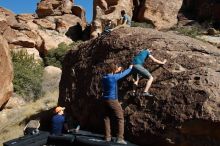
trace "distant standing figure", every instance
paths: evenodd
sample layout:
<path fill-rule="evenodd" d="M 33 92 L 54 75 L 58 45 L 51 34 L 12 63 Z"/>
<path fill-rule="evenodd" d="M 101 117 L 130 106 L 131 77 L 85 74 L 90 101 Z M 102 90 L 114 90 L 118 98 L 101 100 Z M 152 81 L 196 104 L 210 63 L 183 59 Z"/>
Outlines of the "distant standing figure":
<path fill-rule="evenodd" d="M 53 116 L 52 119 L 52 129 L 51 133 L 54 135 L 62 135 L 63 130 L 64 130 L 68 131 L 68 127 L 66 122 L 65 120 L 64 111 L 65 107 L 61 107 L 59 106 L 55 108 L 55 113 L 57 114 Z"/>
<path fill-rule="evenodd" d="M 126 14 L 125 10 L 123 10 L 121 11 L 122 21 L 122 25 L 132 26 L 131 25 L 131 17 L 130 16 Z"/>
<path fill-rule="evenodd" d="M 127 69 L 122 72 L 120 72 L 122 69 L 122 67 L 120 67 L 114 64 L 111 64 L 107 66 L 106 71 L 107 69 L 107 74 L 106 74 L 102 77 L 103 91 L 103 96 L 102 98 L 104 103 L 105 111 L 104 117 L 105 133 L 105 140 L 107 141 L 111 141 L 111 136 L 110 117 L 114 116 L 115 118 L 116 116 L 117 124 L 117 130 L 118 128 L 117 137 L 117 141 L 115 142 L 122 144 L 127 144 L 127 143 L 124 139 L 124 117 L 123 110 L 118 100 L 118 90 L 117 81 L 122 78 L 129 74 L 132 69 L 133 66 L 132 65 Z"/>
<path fill-rule="evenodd" d="M 152 95 L 148 92 L 148 91 L 151 86 L 151 85 L 153 81 L 153 77 L 149 71 L 145 68 L 144 68 L 143 64 L 144 65 L 146 59 L 150 58 L 151 59 L 155 62 L 159 64 L 163 64 L 162 65 L 166 63 L 168 61 L 165 59 L 162 61 L 158 60 L 152 56 L 150 52 L 151 52 L 151 51 L 147 49 L 144 49 L 140 51 L 133 59 L 133 63 L 134 67 L 133 68 L 134 72 L 133 76 L 134 75 L 136 79 L 134 79 L 134 86 L 137 87 L 138 85 L 139 80 L 139 76 L 138 76 L 139 74 L 146 78 L 148 78 L 148 80 L 145 88 L 142 95 L 145 96 L 154 96 Z M 134 93 L 136 92 L 134 88 L 133 94 Z"/>

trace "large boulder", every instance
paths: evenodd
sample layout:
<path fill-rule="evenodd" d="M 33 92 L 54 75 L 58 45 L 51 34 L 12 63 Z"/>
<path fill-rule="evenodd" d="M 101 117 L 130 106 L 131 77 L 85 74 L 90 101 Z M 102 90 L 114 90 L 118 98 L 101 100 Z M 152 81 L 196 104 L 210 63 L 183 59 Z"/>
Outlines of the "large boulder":
<path fill-rule="evenodd" d="M 54 30 L 56 28 L 56 24 L 55 23 L 50 21 L 46 19 L 36 19 L 32 21 L 37 24 L 40 28 L 45 29 L 50 29 Z"/>
<path fill-rule="evenodd" d="M 7 28 L 17 23 L 17 20 L 15 18 L 15 14 L 8 10 L 4 8 L 0 7 L 0 27 L 1 25 L 0 30 L 0 34 L 3 34 L 6 29 L 9 29 Z"/>
<path fill-rule="evenodd" d="M 60 77 L 61 79 L 61 74 L 62 72 L 60 68 L 52 66 L 48 66 L 44 68 L 43 76 L 42 89 L 45 94 L 47 94 L 48 92 L 50 93 L 54 93 L 52 92 L 58 91 L 59 87 Z"/>
<path fill-rule="evenodd" d="M 73 12 L 71 10 L 73 5 L 73 0 L 52 0 L 48 1 L 46 0 L 42 0 L 40 1 L 42 2 L 38 3 L 36 12 L 38 16 L 38 17 L 42 18 L 43 17 L 54 15 L 56 15 L 69 14 Z"/>
<path fill-rule="evenodd" d="M 170 28 L 176 24 L 177 24 L 177 16 L 180 9 L 182 5 L 182 1 L 184 0 L 148 0 L 146 1 L 143 0 L 135 6 L 138 10 L 136 18 L 137 21 L 142 22 L 150 22 L 158 29 L 165 29 Z"/>
<path fill-rule="evenodd" d="M 213 46 L 192 38 L 171 33 L 160 32 L 152 29 L 134 28 L 121 28 L 106 36 L 101 36 L 97 38 L 80 45 L 77 51 L 69 51 L 64 60 L 60 85 L 60 90 L 59 105 L 67 107 L 67 112 L 74 118 L 80 121 L 81 127 L 101 132 L 103 130 L 102 117 L 103 111 L 101 101 L 102 92 L 101 83 L 102 74 L 105 72 L 105 64 L 110 62 L 119 63 L 126 69 L 131 63 L 132 58 L 140 49 L 147 48 L 151 48 L 153 56 L 161 60 L 168 59 L 168 63 L 161 67 L 149 60 L 145 64 L 154 77 L 154 81 L 150 91 L 156 97 L 143 97 L 141 96 L 133 97 L 128 93 L 132 91 L 132 77 L 128 76 L 119 82 L 119 96 L 122 101 L 122 106 L 125 112 L 125 138 L 141 145 L 153 144 L 158 145 L 178 145 L 191 146 L 195 144 L 202 146 L 215 142 L 218 146 L 220 139 L 219 134 L 220 114 L 219 110 L 220 98 L 220 81 L 220 50 Z M 146 81 L 141 79 L 137 92 L 141 93 L 145 87 Z"/>
<path fill-rule="evenodd" d="M 68 44 L 72 43 L 72 40 L 66 36 L 64 35 L 66 34 L 61 34 L 54 30 L 37 30 L 38 33 L 42 40 L 43 41 L 41 46 L 38 47 L 40 48 L 37 48 L 39 52 L 44 54 L 48 52 L 48 50 L 54 49 L 57 48 L 60 43 L 64 43 Z"/>
<path fill-rule="evenodd" d="M 1 71 L 0 80 L 0 109 L 8 101 L 12 94 L 13 90 L 12 79 L 13 81 L 13 70 L 12 65 L 11 58 L 7 41 L 0 35 L 0 73 Z"/>
<path fill-rule="evenodd" d="M 36 18 L 37 20 L 37 18 L 36 14 L 18 14 L 20 15 L 16 15 L 16 18 L 19 23 L 26 24 L 31 30 L 35 30 L 40 28 L 37 24 L 33 22 Z"/>
<path fill-rule="evenodd" d="M 15 14 L 9 10 L 4 8 L 0 7 L 0 20 L 2 20 L 2 16 L 4 18 L 9 26 L 11 26 L 17 23 L 17 21 L 15 17 Z"/>
<path fill-rule="evenodd" d="M 72 14 L 79 17 L 82 21 L 82 27 L 85 28 L 87 24 L 86 21 L 85 13 L 86 13 L 84 8 L 80 6 L 75 5 L 75 6 L 72 7 Z"/>

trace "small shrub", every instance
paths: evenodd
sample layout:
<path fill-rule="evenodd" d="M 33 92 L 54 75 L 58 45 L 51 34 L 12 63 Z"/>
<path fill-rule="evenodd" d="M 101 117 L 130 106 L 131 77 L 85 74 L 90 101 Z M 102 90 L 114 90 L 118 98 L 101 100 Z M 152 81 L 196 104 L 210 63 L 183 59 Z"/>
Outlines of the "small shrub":
<path fill-rule="evenodd" d="M 131 26 L 132 27 L 136 27 L 149 28 L 154 28 L 153 24 L 145 22 L 136 22 L 132 21 Z"/>
<path fill-rule="evenodd" d="M 74 42 L 69 45 L 68 45 L 64 43 L 60 43 L 58 46 L 58 48 L 49 50 L 45 57 L 44 58 L 44 62 L 45 66 L 55 66 L 60 68 L 62 67 L 62 63 L 64 59 L 65 55 L 67 52 L 69 50 L 81 43 L 79 40 L 78 42 Z"/>
<path fill-rule="evenodd" d="M 200 27 L 194 26 L 190 26 L 192 27 L 184 27 L 176 28 L 175 30 L 181 34 L 192 37 L 192 38 L 196 38 L 196 36 L 200 35 L 202 31 Z"/>
<path fill-rule="evenodd" d="M 29 55 L 28 56 L 27 51 L 21 51 L 23 50 L 16 52 L 12 52 L 12 59 L 14 70 L 14 81 L 13 79 L 14 90 L 17 94 L 21 95 L 26 101 L 29 101 L 34 100 L 38 98 L 42 95 L 41 85 L 43 72 L 43 65 L 35 60 L 33 55 Z"/>

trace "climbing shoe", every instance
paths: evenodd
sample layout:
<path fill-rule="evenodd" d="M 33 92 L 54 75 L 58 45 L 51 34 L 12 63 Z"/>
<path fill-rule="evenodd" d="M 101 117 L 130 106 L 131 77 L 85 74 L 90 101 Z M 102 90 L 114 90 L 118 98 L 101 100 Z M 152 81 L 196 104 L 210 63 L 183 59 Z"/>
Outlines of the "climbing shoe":
<path fill-rule="evenodd" d="M 105 138 L 106 143 L 107 142 L 110 142 L 111 141 L 111 137 L 107 137 L 109 138 Z"/>
<path fill-rule="evenodd" d="M 117 139 L 116 143 L 122 144 L 126 145 L 127 143 L 125 140 L 121 139 Z"/>
<path fill-rule="evenodd" d="M 147 92 L 145 92 L 141 95 L 144 96 L 153 97 L 153 95 Z"/>
<path fill-rule="evenodd" d="M 133 97 L 136 96 L 136 92 L 133 91 L 128 94 Z"/>

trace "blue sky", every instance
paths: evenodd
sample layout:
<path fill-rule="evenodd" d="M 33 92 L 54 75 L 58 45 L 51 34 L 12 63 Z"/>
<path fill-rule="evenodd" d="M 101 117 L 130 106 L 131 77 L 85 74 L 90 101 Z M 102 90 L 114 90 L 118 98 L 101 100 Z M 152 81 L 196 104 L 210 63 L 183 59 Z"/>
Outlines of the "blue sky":
<path fill-rule="evenodd" d="M 0 0 L 0 6 L 8 9 L 12 11 L 17 14 L 24 13 L 35 13 L 37 3 L 41 0 Z M 93 4 L 93 0 L 74 0 L 74 5 L 79 5 L 83 7 L 86 11 L 86 16 L 87 22 L 91 22 L 92 18 L 93 10 L 92 11 Z"/>

